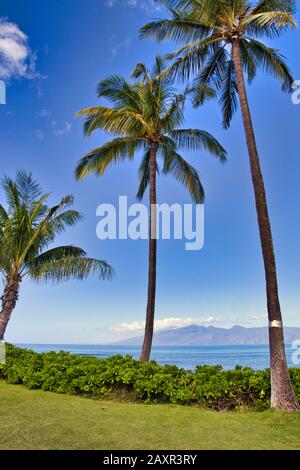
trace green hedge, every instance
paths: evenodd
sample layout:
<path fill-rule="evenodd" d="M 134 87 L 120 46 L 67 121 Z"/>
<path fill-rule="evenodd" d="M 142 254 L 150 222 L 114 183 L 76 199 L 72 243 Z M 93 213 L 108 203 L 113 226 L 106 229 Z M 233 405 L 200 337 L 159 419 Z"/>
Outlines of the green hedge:
<path fill-rule="evenodd" d="M 243 368 L 238 366 L 232 371 L 223 370 L 221 366 L 197 366 L 195 371 L 187 371 L 174 366 L 160 366 L 155 362 L 141 363 L 130 356 L 117 355 L 106 359 L 99 359 L 92 357 L 82 357 L 63 352 L 56 353 L 52 352 L 41 354 L 22 349 L 6 344 L 6 365 L 1 367 L 1 377 L 11 384 L 23 384 L 29 388 L 96 398 L 114 398 L 139 401 L 147 403 L 167 403 L 187 405 L 198 405 L 219 410 L 230 410 L 245 406 L 258 409 L 264 409 L 269 406 L 270 394 L 270 377 L 269 370 L 254 371 L 250 368 Z M 293 384 L 299 400 L 300 398 L 300 368 L 294 368 L 290 370 Z"/>

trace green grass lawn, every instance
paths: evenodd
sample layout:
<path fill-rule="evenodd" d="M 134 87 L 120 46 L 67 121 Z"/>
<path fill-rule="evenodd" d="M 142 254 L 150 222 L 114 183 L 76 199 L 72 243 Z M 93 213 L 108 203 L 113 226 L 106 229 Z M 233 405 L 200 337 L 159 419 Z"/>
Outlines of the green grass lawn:
<path fill-rule="evenodd" d="M 83 398 L 40 391 L 31 391 L 22 386 L 9 385 L 0 381 L 0 412 L 1 416 L 0 437 L 0 449 L 102 449 L 109 450 L 142 449 L 146 450 L 159 449 L 300 449 L 300 413 L 292 414 L 270 411 L 259 413 L 222 413 L 190 407 L 163 405 L 126 404 L 104 401 L 97 401 Z"/>

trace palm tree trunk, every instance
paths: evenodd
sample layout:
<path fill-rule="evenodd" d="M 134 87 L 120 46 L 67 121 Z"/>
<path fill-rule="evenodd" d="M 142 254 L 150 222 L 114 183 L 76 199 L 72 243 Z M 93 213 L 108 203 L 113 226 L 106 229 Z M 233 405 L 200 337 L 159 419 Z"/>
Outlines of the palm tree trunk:
<path fill-rule="evenodd" d="M 16 303 L 18 299 L 19 290 L 21 279 L 18 277 L 17 279 L 13 279 L 7 278 L 6 284 L 5 286 L 3 295 L 1 299 L 2 301 L 2 308 L 0 314 L 0 341 L 4 340 L 4 335 L 13 310 L 14 310 Z"/>
<path fill-rule="evenodd" d="M 235 67 L 238 90 L 249 156 L 252 179 L 254 191 L 259 229 L 265 272 L 269 326 L 270 367 L 271 373 L 271 407 L 289 411 L 299 410 L 300 408 L 293 390 L 288 370 L 284 345 L 284 337 L 281 310 L 278 293 L 278 287 L 276 269 L 276 264 L 265 190 L 251 117 L 244 80 L 239 39 L 235 37 L 232 44 L 233 59 Z"/>
<path fill-rule="evenodd" d="M 145 330 L 143 344 L 140 356 L 140 361 L 145 362 L 149 361 L 151 351 L 153 336 L 155 308 L 156 284 L 156 272 L 157 250 L 156 227 L 156 167 L 157 143 L 151 143 L 150 160 L 150 174 L 149 178 L 150 194 L 150 226 L 149 249 L 149 259 L 148 282 L 148 293 L 147 306 Z"/>

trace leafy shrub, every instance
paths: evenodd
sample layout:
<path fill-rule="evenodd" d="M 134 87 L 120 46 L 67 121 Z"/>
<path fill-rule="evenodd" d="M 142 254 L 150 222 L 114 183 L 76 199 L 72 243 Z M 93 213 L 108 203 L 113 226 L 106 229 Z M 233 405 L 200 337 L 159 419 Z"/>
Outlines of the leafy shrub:
<path fill-rule="evenodd" d="M 147 363 L 142 363 L 129 356 L 118 355 L 105 359 L 98 359 L 94 357 L 81 357 L 65 352 L 52 352 L 40 354 L 6 344 L 6 364 L 0 368 L 0 377 L 12 384 L 23 384 L 31 389 L 39 389 L 60 393 L 66 393 L 94 398 L 112 398 L 136 400 L 147 403 L 166 403 L 188 405 L 198 405 L 219 410 L 233 410 L 242 407 L 253 407 L 257 409 L 264 409 L 269 406 L 270 398 L 270 375 L 269 370 L 254 371 L 250 368 L 243 368 L 238 366 L 233 370 L 223 370 L 221 366 L 197 366 L 195 371 L 189 371 L 173 366 L 160 366 L 154 360 Z M 294 388 L 299 400 L 300 398 L 300 368 L 292 368 L 290 372 Z"/>

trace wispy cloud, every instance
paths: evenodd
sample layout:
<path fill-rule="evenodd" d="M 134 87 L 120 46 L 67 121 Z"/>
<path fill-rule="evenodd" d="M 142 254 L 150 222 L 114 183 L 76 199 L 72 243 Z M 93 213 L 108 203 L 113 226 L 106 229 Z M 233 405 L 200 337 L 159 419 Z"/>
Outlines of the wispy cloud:
<path fill-rule="evenodd" d="M 113 58 L 117 56 L 122 49 L 127 49 L 129 46 L 131 42 L 131 38 L 130 37 L 120 42 L 116 42 L 116 37 L 117 36 L 113 35 L 111 37 L 111 55 Z"/>
<path fill-rule="evenodd" d="M 185 317 L 187 318 L 179 317 L 171 317 L 155 321 L 154 329 L 157 331 L 170 328 L 178 328 L 193 325 L 210 325 L 218 322 L 219 320 L 212 316 L 205 318 L 199 318 Z M 133 332 L 142 330 L 146 323 L 136 321 L 129 323 L 122 323 L 112 328 L 113 331 L 118 332 Z"/>
<path fill-rule="evenodd" d="M 45 109 L 39 109 L 41 110 L 37 111 L 36 116 L 40 118 L 45 118 L 51 122 L 51 123 L 55 124 L 57 122 L 52 119 L 53 116 L 51 112 Z"/>
<path fill-rule="evenodd" d="M 68 121 L 66 121 L 62 127 L 58 126 L 57 122 L 53 115 L 49 110 L 45 109 L 41 109 L 36 113 L 36 117 L 45 119 L 49 124 L 53 134 L 57 137 L 60 137 L 66 135 L 70 133 L 72 129 L 72 124 Z M 35 132 L 36 137 L 40 140 L 43 140 L 45 136 L 45 132 L 40 130 L 41 129 L 36 129 Z M 42 131 L 43 133 L 43 138 L 42 135 Z"/>
<path fill-rule="evenodd" d="M 120 5 L 127 6 L 133 8 L 137 8 L 144 11 L 151 13 L 152 12 L 156 12 L 161 11 L 161 6 L 157 4 L 154 0 L 105 0 L 104 3 L 108 8 L 112 8 L 115 6 Z"/>
<path fill-rule="evenodd" d="M 63 127 L 59 129 L 54 129 L 54 135 L 59 136 L 63 136 L 70 133 L 72 128 L 72 126 L 70 122 L 66 121 L 64 127 Z"/>
<path fill-rule="evenodd" d="M 35 129 L 34 134 L 35 132 L 35 137 L 39 140 L 43 141 L 45 137 L 45 132 L 41 129 Z"/>
<path fill-rule="evenodd" d="M 17 24 L 8 21 L 7 18 L 0 17 L 0 78 L 7 80 L 14 78 L 19 78 L 21 77 L 30 79 L 39 78 L 44 78 L 36 71 L 36 62 L 37 58 L 35 53 L 30 48 L 27 35 L 21 30 Z"/>

